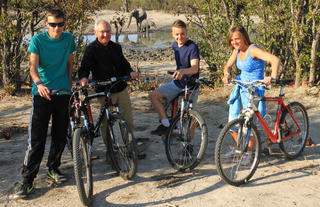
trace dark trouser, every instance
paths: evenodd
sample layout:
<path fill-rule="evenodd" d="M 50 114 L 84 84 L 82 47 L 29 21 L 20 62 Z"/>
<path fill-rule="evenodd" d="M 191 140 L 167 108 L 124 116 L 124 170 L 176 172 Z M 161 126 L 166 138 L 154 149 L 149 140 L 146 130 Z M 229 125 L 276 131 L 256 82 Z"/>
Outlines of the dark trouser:
<path fill-rule="evenodd" d="M 52 115 L 51 144 L 47 165 L 48 169 L 56 169 L 60 166 L 61 162 L 61 157 L 66 143 L 66 139 L 69 119 L 68 116 L 68 104 L 70 96 L 68 95 L 64 95 L 52 96 L 50 101 L 43 98 L 37 95 L 34 95 L 32 101 L 32 107 L 30 123 L 28 133 L 28 145 L 23 165 L 22 174 L 24 182 L 32 182 L 36 176 L 39 170 L 40 164 L 44 153 L 47 133 L 49 121 Z"/>

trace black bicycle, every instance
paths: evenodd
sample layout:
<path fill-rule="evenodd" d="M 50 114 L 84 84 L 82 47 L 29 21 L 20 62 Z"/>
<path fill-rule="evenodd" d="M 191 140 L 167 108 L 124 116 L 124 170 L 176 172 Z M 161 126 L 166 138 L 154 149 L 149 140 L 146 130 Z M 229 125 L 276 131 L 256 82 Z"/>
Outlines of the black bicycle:
<path fill-rule="evenodd" d="M 204 156 L 208 141 L 208 131 L 206 123 L 199 113 L 193 109 L 193 100 L 198 94 L 200 83 L 203 83 L 209 86 L 213 85 L 203 78 L 197 79 L 186 79 L 186 85 L 183 91 L 176 96 L 173 100 L 168 103 L 165 107 L 170 122 L 170 126 L 166 135 L 165 142 L 166 153 L 169 163 L 176 169 L 181 171 L 192 170 L 198 165 Z M 173 74 L 175 71 L 168 71 L 168 74 Z"/>
<path fill-rule="evenodd" d="M 99 82 L 92 82 L 85 86 L 80 87 L 74 90 L 71 98 L 72 102 L 70 113 L 71 117 L 70 119 L 72 135 L 72 150 L 73 154 L 75 179 L 80 199 L 84 205 L 91 205 L 93 194 L 92 163 L 91 157 L 93 148 L 92 147 L 94 138 L 99 136 L 99 131 L 102 121 L 106 116 L 107 122 L 107 156 L 110 157 L 113 168 L 125 179 L 130 179 L 136 174 L 137 168 L 137 157 L 135 141 L 131 130 L 126 120 L 120 114 L 118 106 L 112 103 L 112 99 L 110 91 L 113 86 L 118 83 L 118 81 L 128 80 L 128 77 L 122 77 L 118 78 L 113 78 L 107 81 Z M 96 123 L 94 123 L 90 105 L 90 101 L 93 99 L 101 96 L 105 97 L 104 105 L 101 109 Z M 88 89 L 99 86 L 106 86 L 105 91 L 88 95 Z"/>

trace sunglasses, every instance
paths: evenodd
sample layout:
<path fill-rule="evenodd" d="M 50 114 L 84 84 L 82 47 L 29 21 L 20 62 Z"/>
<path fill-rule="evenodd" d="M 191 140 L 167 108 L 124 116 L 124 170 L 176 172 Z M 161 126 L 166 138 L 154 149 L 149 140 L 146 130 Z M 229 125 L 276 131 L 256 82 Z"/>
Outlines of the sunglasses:
<path fill-rule="evenodd" d="M 53 28 L 57 27 L 55 26 L 62 27 L 65 25 L 65 22 L 53 23 L 49 23 L 48 21 L 48 25 L 51 27 L 55 27 Z"/>

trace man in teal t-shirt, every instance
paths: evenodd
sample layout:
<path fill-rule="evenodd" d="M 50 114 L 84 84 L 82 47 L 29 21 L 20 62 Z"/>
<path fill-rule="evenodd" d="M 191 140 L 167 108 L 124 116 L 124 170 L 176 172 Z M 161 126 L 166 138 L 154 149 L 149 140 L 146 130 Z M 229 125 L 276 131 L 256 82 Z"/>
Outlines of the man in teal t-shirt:
<path fill-rule="evenodd" d="M 70 54 L 76 50 L 76 47 L 71 33 L 62 32 L 59 38 L 57 39 L 52 38 L 47 32 L 35 35 L 32 39 L 27 51 L 33 54 L 30 56 L 38 56 L 39 60 L 38 67 L 37 71 L 32 72 L 38 72 L 39 77 L 35 74 L 33 74 L 33 80 L 41 80 L 44 86 L 51 90 L 56 89 L 62 89 L 60 88 L 70 89 L 71 85 L 71 79 L 69 80 L 72 71 L 67 67 Z M 38 89 L 38 85 L 34 84 L 32 90 L 32 95 L 37 95 Z M 70 63 L 72 64 L 72 59 L 70 59 Z"/>
<path fill-rule="evenodd" d="M 49 121 L 52 117 L 51 144 L 47 163 L 48 171 L 48 177 L 58 183 L 66 181 L 66 177 L 62 174 L 58 168 L 61 163 L 61 156 L 65 146 L 69 120 L 68 113 L 69 94 L 63 94 L 50 96 L 50 91 L 54 89 L 70 89 L 72 84 L 73 56 L 72 53 L 77 49 L 71 33 L 63 32 L 65 25 L 65 20 L 63 12 L 58 9 L 51 9 L 47 12 L 45 25 L 48 27 L 48 32 L 35 35 L 32 39 L 28 49 L 30 53 L 30 74 L 34 83 L 32 90 L 32 107 L 31 116 L 28 134 L 28 144 L 22 170 L 22 181 L 16 190 L 14 198 L 24 198 L 30 194 L 34 189 L 33 182 L 39 170 L 40 165 L 44 152 Z"/>

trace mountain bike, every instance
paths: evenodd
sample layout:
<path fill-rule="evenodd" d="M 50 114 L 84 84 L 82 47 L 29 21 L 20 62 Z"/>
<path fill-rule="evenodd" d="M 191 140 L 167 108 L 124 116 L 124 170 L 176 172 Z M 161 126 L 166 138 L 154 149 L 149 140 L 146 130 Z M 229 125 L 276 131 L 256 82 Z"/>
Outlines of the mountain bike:
<path fill-rule="evenodd" d="M 92 82 L 87 85 L 74 90 L 72 97 L 74 100 L 70 109 L 74 109 L 71 120 L 74 125 L 73 131 L 72 146 L 74 165 L 74 171 L 79 197 L 83 204 L 88 206 L 92 204 L 93 193 L 92 162 L 91 157 L 93 149 L 92 147 L 94 138 L 99 137 L 99 131 L 102 121 L 106 116 L 107 122 L 107 156 L 109 156 L 113 167 L 120 175 L 124 179 L 130 179 L 136 174 L 137 168 L 137 157 L 135 140 L 127 122 L 120 114 L 118 106 L 112 103 L 112 99 L 110 91 L 112 88 L 118 81 L 127 80 L 129 77 L 120 77 L 118 78 L 112 78 L 109 80 L 101 82 Z M 101 109 L 96 122 L 94 124 L 90 103 L 91 100 L 101 96 L 105 97 L 104 105 Z M 88 95 L 88 89 L 99 86 L 106 86 L 105 91 Z"/>
<path fill-rule="evenodd" d="M 192 170 L 199 164 L 203 157 L 208 143 L 208 131 L 207 126 L 203 118 L 197 111 L 193 110 L 194 102 L 193 104 L 194 97 L 198 95 L 200 83 L 203 83 L 207 85 L 212 86 L 206 79 L 202 78 L 198 79 L 185 79 L 187 84 L 181 93 L 180 93 L 165 106 L 166 111 L 170 122 L 170 126 L 168 130 L 164 141 L 165 143 L 166 155 L 169 162 L 174 168 L 181 171 Z M 175 71 L 168 71 L 168 74 L 173 74 Z"/>
<path fill-rule="evenodd" d="M 293 102 L 286 105 L 283 101 L 284 93 L 283 94 L 284 86 L 292 82 L 288 80 L 274 80 L 271 82 L 281 86 L 279 96 L 273 97 L 260 97 L 255 94 L 257 87 L 262 86 L 266 86 L 262 81 L 244 82 L 237 80 L 230 81 L 248 91 L 249 94 L 248 107 L 243 109 L 239 117 L 227 123 L 220 133 L 215 148 L 215 161 L 218 173 L 224 181 L 232 185 L 237 186 L 248 182 L 255 172 L 258 166 L 260 159 L 261 149 L 260 136 L 257 129 L 256 120 L 260 123 L 267 134 L 266 142 L 278 143 L 281 150 L 287 158 L 292 159 L 300 155 L 304 148 L 308 136 L 309 126 L 308 116 L 305 108 L 301 103 Z M 263 118 L 254 103 L 256 101 L 277 102 L 277 106 L 276 118 L 273 126 L 269 126 Z"/>

